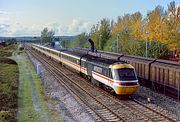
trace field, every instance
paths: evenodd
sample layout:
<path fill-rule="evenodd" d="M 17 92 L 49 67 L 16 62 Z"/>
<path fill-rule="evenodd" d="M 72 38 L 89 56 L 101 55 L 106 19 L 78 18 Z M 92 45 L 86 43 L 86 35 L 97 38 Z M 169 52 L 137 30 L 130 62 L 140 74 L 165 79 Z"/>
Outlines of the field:
<path fill-rule="evenodd" d="M 53 110 L 51 111 L 47 106 L 51 104 L 51 100 L 49 98 L 50 103 L 47 103 L 47 99 L 44 90 L 40 77 L 37 74 L 34 68 L 34 67 L 28 58 L 21 45 L 12 44 L 5 47 L 1 46 L 0 49 L 0 122 L 18 122 L 16 121 L 25 122 L 23 121 L 30 122 L 35 122 L 54 121 L 58 120 L 62 120 L 63 119 L 59 119 L 59 114 Z"/>
<path fill-rule="evenodd" d="M 18 73 L 19 75 L 18 67 L 15 61 L 12 60 L 7 58 L 0 58 L 0 92 L 0 121 L 6 122 L 12 122 L 16 121 L 18 101 Z"/>
<path fill-rule="evenodd" d="M 3 47 L 4 46 L 0 46 L 0 57 L 8 57 L 12 56 L 12 54 L 17 48 L 17 44 L 10 44 L 10 45 Z"/>
<path fill-rule="evenodd" d="M 17 120 L 17 116 L 18 98 L 18 83 L 19 75 L 18 77 L 19 72 L 17 63 L 13 60 L 8 58 L 7 57 L 11 56 L 14 51 L 16 50 L 17 46 L 16 44 L 12 44 L 4 47 L 0 47 L 0 87 L 0 121 L 6 122 L 13 122 Z"/>

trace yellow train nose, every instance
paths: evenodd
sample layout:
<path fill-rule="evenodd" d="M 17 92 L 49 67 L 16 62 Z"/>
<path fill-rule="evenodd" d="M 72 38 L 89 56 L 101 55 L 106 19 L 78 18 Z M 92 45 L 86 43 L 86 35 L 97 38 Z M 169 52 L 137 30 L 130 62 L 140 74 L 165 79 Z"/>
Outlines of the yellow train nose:
<path fill-rule="evenodd" d="M 137 86 L 116 86 L 115 90 L 116 94 L 121 95 L 129 95 L 133 94 L 138 90 L 139 86 L 140 85 L 135 85 Z"/>

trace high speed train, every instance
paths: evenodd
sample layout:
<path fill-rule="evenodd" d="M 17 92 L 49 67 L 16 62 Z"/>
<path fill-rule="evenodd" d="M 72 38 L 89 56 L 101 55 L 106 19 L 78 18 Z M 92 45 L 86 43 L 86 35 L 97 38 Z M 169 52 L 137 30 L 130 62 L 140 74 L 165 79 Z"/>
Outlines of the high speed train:
<path fill-rule="evenodd" d="M 35 44 L 32 44 L 32 48 L 59 62 L 65 65 L 78 72 L 86 77 L 91 79 L 91 81 L 96 83 L 96 85 L 102 86 L 102 85 L 107 87 L 111 89 L 118 95 L 129 95 L 133 94 L 138 90 L 139 86 L 138 80 L 137 77 L 135 70 L 133 66 L 125 62 L 111 59 L 107 59 L 87 54 L 79 52 L 72 51 L 66 50 L 57 50 L 53 49 L 43 46 Z"/>

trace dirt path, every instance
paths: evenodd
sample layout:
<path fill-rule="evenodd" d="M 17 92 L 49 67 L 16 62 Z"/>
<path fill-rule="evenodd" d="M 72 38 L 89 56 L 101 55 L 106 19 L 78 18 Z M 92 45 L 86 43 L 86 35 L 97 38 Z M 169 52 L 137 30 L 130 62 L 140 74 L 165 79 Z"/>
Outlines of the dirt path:
<path fill-rule="evenodd" d="M 43 111 L 39 101 L 39 99 L 36 93 L 35 85 L 34 81 L 32 77 L 32 75 L 30 72 L 29 76 L 31 87 L 31 96 L 33 101 L 33 105 L 35 109 L 36 113 L 37 111 L 41 117 L 41 118 L 45 118 L 45 120 L 49 120 L 48 117 L 48 116 L 47 112 Z"/>
<path fill-rule="evenodd" d="M 14 55 L 12 58 L 18 63 L 20 75 L 19 80 L 19 98 L 18 107 L 19 105 L 18 112 L 18 120 L 21 121 L 39 121 L 46 122 L 50 121 L 50 118 L 48 114 L 49 113 L 48 110 L 45 99 L 42 86 L 41 85 L 40 79 L 37 75 L 32 65 L 25 54 L 23 53 L 19 54 L 21 55 L 16 55 L 19 53 L 14 53 Z"/>

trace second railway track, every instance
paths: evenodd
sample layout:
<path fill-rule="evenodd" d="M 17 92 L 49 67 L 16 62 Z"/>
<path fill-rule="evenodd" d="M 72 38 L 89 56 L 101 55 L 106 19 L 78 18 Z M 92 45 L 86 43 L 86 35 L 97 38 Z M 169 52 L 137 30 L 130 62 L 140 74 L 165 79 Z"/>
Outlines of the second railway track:
<path fill-rule="evenodd" d="M 89 83 L 85 81 L 85 79 L 80 78 L 77 74 L 70 71 L 56 63 L 52 61 L 47 61 L 42 55 L 40 59 L 38 56 L 41 56 L 31 52 L 34 52 L 28 46 L 28 51 L 44 65 L 55 77 L 66 89 L 72 93 L 75 97 L 86 109 L 91 115 L 95 117 L 96 121 L 164 121 L 170 121 L 174 122 L 177 120 L 168 117 L 168 116 L 154 110 L 144 105 L 143 105 L 136 101 L 130 100 L 122 101 L 124 100 L 119 100 L 106 93 Z M 62 68 L 57 68 L 60 67 Z"/>

